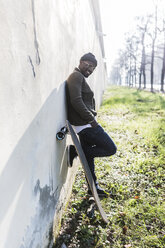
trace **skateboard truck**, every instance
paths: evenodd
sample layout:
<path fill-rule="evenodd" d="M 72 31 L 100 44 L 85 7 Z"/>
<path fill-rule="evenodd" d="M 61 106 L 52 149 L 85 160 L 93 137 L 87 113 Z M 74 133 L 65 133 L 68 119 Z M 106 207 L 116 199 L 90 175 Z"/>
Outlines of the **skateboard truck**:
<path fill-rule="evenodd" d="M 60 131 L 56 134 L 56 139 L 58 140 L 62 140 L 66 137 L 65 136 L 68 132 L 68 130 L 66 126 L 62 127 Z"/>

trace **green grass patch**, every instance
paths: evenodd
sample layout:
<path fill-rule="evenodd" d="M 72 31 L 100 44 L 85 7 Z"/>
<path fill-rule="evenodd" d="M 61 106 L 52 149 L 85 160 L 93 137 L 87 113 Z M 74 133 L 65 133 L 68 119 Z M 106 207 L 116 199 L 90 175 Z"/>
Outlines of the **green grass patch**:
<path fill-rule="evenodd" d="M 83 172 L 80 166 L 74 187 L 71 201 L 67 211 L 62 221 L 62 226 L 60 234 L 54 247 L 61 247 L 63 242 L 69 248 L 76 247 L 89 247 L 104 248 L 108 247 L 119 248 L 130 247 L 143 248 L 161 248 L 165 247 L 165 96 L 160 94 L 155 94 L 148 92 L 122 87 L 111 87 L 105 93 L 103 103 L 98 114 L 98 120 L 117 145 L 118 149 L 117 153 L 113 156 L 108 158 L 100 158 L 95 160 L 98 180 L 103 187 L 112 192 L 113 197 L 100 200 L 107 215 L 110 222 L 105 226 L 97 210 L 95 210 L 95 214 L 92 218 L 87 214 L 91 204 L 91 200 L 87 196 L 87 188 Z"/>

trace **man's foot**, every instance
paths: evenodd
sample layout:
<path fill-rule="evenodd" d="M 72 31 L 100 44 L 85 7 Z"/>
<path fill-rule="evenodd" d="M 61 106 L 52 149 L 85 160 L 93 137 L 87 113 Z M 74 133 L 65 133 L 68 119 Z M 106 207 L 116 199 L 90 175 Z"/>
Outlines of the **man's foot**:
<path fill-rule="evenodd" d="M 68 155 L 67 162 L 69 167 L 72 167 L 74 158 L 76 158 L 78 156 L 74 145 L 69 145 L 68 148 Z"/>
<path fill-rule="evenodd" d="M 97 184 L 96 185 L 97 192 L 100 197 L 107 197 L 111 194 L 109 192 L 103 189 Z M 88 194 L 91 195 L 92 195 L 92 193 L 90 189 L 88 189 Z"/>

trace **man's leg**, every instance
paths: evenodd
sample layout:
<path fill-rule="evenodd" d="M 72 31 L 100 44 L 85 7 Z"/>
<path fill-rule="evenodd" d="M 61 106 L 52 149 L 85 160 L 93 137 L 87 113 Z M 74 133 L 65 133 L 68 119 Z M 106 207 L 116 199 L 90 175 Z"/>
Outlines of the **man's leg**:
<path fill-rule="evenodd" d="M 95 167 L 94 161 L 94 157 L 89 155 L 88 151 L 91 150 L 91 144 L 88 144 L 85 139 L 82 138 L 82 135 L 81 137 L 81 139 L 79 135 L 81 145 L 87 160 L 90 170 L 94 180 L 94 182 L 96 182 Z"/>
<path fill-rule="evenodd" d="M 97 184 L 96 180 L 97 180 L 95 173 L 95 169 L 94 158 L 97 157 L 111 156 L 111 155 L 115 154 L 117 149 L 116 146 L 112 140 L 108 135 L 103 129 L 103 128 L 99 126 L 95 128 L 89 128 L 82 130 L 79 134 L 80 142 L 88 162 L 95 184 Z M 97 187 L 99 188 L 98 184 Z"/>
<path fill-rule="evenodd" d="M 117 148 L 113 141 L 110 137 L 104 130 L 101 126 L 97 126 L 96 128 L 87 128 L 83 130 L 79 133 L 79 136 L 81 144 L 85 153 L 86 156 L 86 153 L 88 157 L 93 157 L 91 158 L 99 157 L 110 156 L 116 153 Z"/>

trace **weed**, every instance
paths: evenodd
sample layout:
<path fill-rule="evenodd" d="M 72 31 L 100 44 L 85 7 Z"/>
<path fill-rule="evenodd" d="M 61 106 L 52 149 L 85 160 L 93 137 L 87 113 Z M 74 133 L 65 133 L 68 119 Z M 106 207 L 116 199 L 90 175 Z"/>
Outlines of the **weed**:
<path fill-rule="evenodd" d="M 129 247 L 142 248 L 161 248 L 165 247 L 165 167 L 165 96 L 123 87 L 111 87 L 105 93 L 104 99 L 98 115 L 98 120 L 113 139 L 117 145 L 118 149 L 116 155 L 108 158 L 100 158 L 95 160 L 97 177 L 103 187 L 112 192 L 113 198 L 102 199 L 101 202 L 109 220 L 107 226 L 103 223 L 98 211 L 95 211 L 95 215 L 91 218 L 87 215 L 87 211 L 91 204 L 90 200 L 87 196 L 87 188 L 84 174 L 80 166 L 75 184 L 73 188 L 73 192 L 69 207 L 62 221 L 62 226 L 60 234 L 54 247 L 61 247 L 61 243 L 65 243 L 68 248 L 77 247 L 83 248 L 86 247 L 106 248 L 110 247 L 117 248 Z"/>

